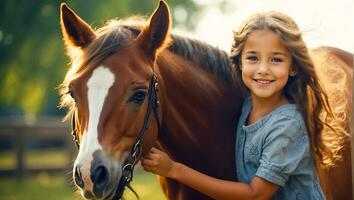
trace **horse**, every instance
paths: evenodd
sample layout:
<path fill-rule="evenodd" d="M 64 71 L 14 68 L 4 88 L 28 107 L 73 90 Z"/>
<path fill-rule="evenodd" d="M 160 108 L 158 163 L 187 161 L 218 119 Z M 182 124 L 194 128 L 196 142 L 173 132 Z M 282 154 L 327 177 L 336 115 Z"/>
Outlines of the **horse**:
<path fill-rule="evenodd" d="M 152 146 L 156 145 L 163 150 L 173 159 L 183 163 L 201 172 L 220 179 L 236 181 L 236 164 L 235 155 L 236 127 L 244 97 L 241 92 L 241 87 L 235 83 L 233 69 L 227 53 L 200 41 L 171 33 L 171 14 L 168 6 L 164 1 L 160 1 L 156 9 L 147 21 L 135 17 L 110 21 L 107 25 L 95 30 L 65 4 L 61 4 L 61 28 L 67 53 L 71 60 L 71 65 L 60 88 L 61 99 L 60 106 L 69 108 L 66 118 L 72 117 L 73 134 L 79 148 L 78 154 L 73 167 L 73 179 L 85 199 L 118 199 L 122 197 L 125 186 L 129 186 L 135 165 L 141 157 L 147 154 Z M 350 145 L 349 138 L 343 153 L 343 160 L 338 167 L 319 173 L 328 199 L 350 199 L 352 194 L 351 187 L 351 177 L 343 174 L 351 172 L 350 157 Z M 352 59 L 350 54 L 338 49 L 328 48 L 321 48 L 311 51 L 317 63 L 324 60 L 319 55 L 325 55 L 325 60 L 317 70 L 332 69 L 323 75 L 329 77 L 336 71 L 347 80 L 341 85 L 348 99 L 351 94 Z M 159 177 L 161 185 L 167 199 L 192 199 L 205 200 L 210 198 L 193 189 L 168 178 Z M 348 130 L 351 121 L 346 120 Z M 331 102 L 335 107 L 336 101 Z M 350 112 L 350 106 L 346 112 Z"/>

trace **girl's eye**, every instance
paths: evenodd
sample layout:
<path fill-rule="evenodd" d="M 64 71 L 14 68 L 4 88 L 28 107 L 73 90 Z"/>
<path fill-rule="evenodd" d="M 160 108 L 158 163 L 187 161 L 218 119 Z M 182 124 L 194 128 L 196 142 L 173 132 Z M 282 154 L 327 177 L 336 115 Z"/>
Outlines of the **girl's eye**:
<path fill-rule="evenodd" d="M 132 102 L 138 104 L 142 104 L 144 101 L 147 95 L 146 91 L 142 90 L 138 90 L 129 98 L 129 102 Z"/>
<path fill-rule="evenodd" d="M 283 62 L 283 59 L 279 58 L 272 58 L 272 62 L 279 62 L 277 63 Z"/>
<path fill-rule="evenodd" d="M 255 56 L 247 56 L 246 59 L 250 61 L 258 61 L 258 58 Z"/>

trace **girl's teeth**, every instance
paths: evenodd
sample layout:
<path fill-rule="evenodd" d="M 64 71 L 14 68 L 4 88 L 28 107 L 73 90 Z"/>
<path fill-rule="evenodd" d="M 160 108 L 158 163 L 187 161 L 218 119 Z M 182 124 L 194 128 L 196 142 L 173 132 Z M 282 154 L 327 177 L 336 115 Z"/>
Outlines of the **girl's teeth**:
<path fill-rule="evenodd" d="M 264 84 L 270 83 L 272 81 L 264 80 L 257 80 L 257 82 Z"/>

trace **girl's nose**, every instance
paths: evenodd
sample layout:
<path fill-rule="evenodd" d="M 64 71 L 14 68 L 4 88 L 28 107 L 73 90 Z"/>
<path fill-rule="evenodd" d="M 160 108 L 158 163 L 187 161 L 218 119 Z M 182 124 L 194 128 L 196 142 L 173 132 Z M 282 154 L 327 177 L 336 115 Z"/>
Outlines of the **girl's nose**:
<path fill-rule="evenodd" d="M 257 72 L 259 74 L 267 74 L 269 69 L 268 67 L 268 63 L 266 62 L 260 62 L 258 67 Z"/>

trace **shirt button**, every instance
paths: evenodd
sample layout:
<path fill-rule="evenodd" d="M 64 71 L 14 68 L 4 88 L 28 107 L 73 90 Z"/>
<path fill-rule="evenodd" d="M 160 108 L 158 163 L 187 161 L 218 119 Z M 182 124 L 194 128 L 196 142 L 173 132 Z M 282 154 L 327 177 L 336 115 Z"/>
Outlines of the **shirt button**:
<path fill-rule="evenodd" d="M 304 198 L 302 194 L 301 193 L 297 193 L 296 195 L 296 199 L 299 200 L 304 200 Z"/>

